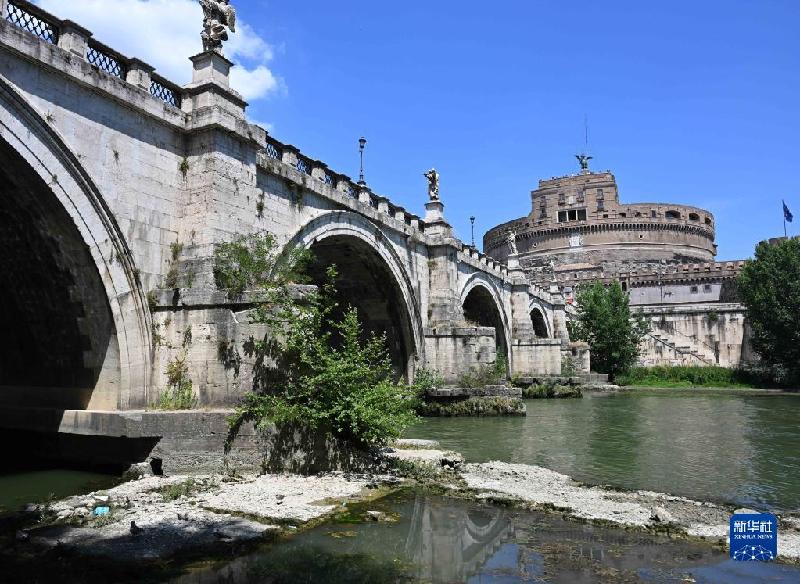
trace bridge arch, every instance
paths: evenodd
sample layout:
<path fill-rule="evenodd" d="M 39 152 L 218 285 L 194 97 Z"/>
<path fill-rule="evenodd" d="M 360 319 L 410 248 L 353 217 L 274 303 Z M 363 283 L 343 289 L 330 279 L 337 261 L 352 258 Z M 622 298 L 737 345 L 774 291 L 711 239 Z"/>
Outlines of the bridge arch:
<path fill-rule="evenodd" d="M 505 356 L 506 362 L 510 363 L 509 349 L 510 345 L 510 324 L 500 292 L 492 281 L 490 277 L 484 273 L 476 272 L 469 277 L 461 292 L 460 299 L 466 321 L 483 326 L 495 328 L 496 342 L 499 353 Z"/>
<path fill-rule="evenodd" d="M 19 309 L 3 326 L 6 347 L 18 342 L 35 353 L 25 355 L 20 347 L 17 352 L 28 360 L 15 365 L 8 356 L 0 367 L 0 401 L 13 404 L 68 409 L 128 409 L 146 405 L 150 365 L 150 315 L 130 250 L 111 212 L 94 182 L 58 133 L 12 85 L 0 75 L 0 170 L 3 192 L 0 225 L 3 241 L 16 255 L 16 263 L 5 266 L 0 275 L 2 301 Z M 37 348 L 39 357 L 52 348 L 57 352 L 39 367 L 50 371 L 35 371 Z M 11 334 L 8 325 L 15 326 Z"/>
<path fill-rule="evenodd" d="M 538 338 L 552 338 L 552 324 L 547 315 L 547 311 L 536 300 L 532 300 L 529 307 L 529 311 L 535 335 Z"/>
<path fill-rule="evenodd" d="M 379 227 L 361 215 L 347 211 L 333 211 L 317 217 L 302 227 L 288 242 L 286 249 L 298 246 L 312 250 L 314 258 L 310 273 L 315 283 L 321 283 L 326 267 L 335 263 L 341 277 L 337 280 L 337 291 L 341 296 L 340 303 L 356 307 L 367 332 L 386 333 L 392 359 L 398 372 L 409 379 L 413 378 L 416 361 L 423 357 L 424 343 L 419 303 L 405 263 Z"/>

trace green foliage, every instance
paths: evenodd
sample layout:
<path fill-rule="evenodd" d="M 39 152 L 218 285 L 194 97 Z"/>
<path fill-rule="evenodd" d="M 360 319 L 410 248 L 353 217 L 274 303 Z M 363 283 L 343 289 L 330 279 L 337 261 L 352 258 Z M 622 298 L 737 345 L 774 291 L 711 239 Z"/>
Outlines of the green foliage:
<path fill-rule="evenodd" d="M 738 281 L 738 291 L 748 311 L 748 321 L 752 329 L 752 345 L 765 364 L 775 367 L 779 376 L 796 379 L 800 374 L 800 240 L 790 239 L 775 245 L 760 243 L 755 252 L 755 258 L 746 262 Z"/>
<path fill-rule="evenodd" d="M 328 268 L 327 282 L 320 290 L 296 301 L 289 292 L 288 284 L 300 280 L 299 271 L 310 259 L 306 252 L 291 252 L 278 257 L 275 239 L 269 234 L 242 237 L 233 243 L 219 245 L 215 251 L 215 282 L 232 297 L 240 296 L 245 290 L 254 292 L 259 303 L 251 316 L 252 322 L 267 325 L 268 334 L 262 339 L 251 338 L 242 349 L 254 360 L 254 386 L 230 420 L 233 436 L 244 421 L 253 421 L 260 429 L 271 425 L 298 425 L 329 430 L 336 436 L 363 446 L 385 443 L 399 436 L 406 427 L 415 421 L 415 388 L 393 382 L 395 376 L 384 336 L 364 335 L 356 309 L 348 308 L 339 318 L 333 284 L 336 277 L 335 268 Z M 222 353 L 236 361 L 226 346 Z"/>
<path fill-rule="evenodd" d="M 165 276 L 164 283 L 164 287 L 169 289 L 172 288 L 176 288 L 178 284 L 178 270 L 176 266 L 172 265 L 167 272 Z"/>
<path fill-rule="evenodd" d="M 418 412 L 422 415 L 428 417 L 486 416 L 525 415 L 525 405 L 519 397 L 492 396 L 490 397 L 472 397 L 455 401 L 444 402 L 436 401 L 431 401 L 421 404 Z"/>
<path fill-rule="evenodd" d="M 713 387 L 717 388 L 728 387 L 758 387 L 763 385 L 763 379 L 759 379 L 758 375 L 750 371 L 739 369 L 731 369 L 720 367 L 688 366 L 659 366 L 655 367 L 634 367 L 624 374 L 620 375 L 616 380 L 620 385 L 650 387 Z"/>
<path fill-rule="evenodd" d="M 628 298 L 618 282 L 614 282 L 607 288 L 599 282 L 580 288 L 577 297 L 577 318 L 568 324 L 570 336 L 573 340 L 586 341 L 590 346 L 593 369 L 601 373 L 607 373 L 613 378 L 633 366 L 639 354 L 639 343 L 648 330 L 648 325 L 642 317 L 631 313 Z"/>
<path fill-rule="evenodd" d="M 423 368 L 416 371 L 414 380 L 411 386 L 413 388 L 416 395 L 421 398 L 429 390 L 440 388 L 444 384 L 444 380 L 439 371 Z"/>
<path fill-rule="evenodd" d="M 181 355 L 168 362 L 166 370 L 167 382 L 167 386 L 160 395 L 155 408 L 165 410 L 185 410 L 195 408 L 197 400 L 193 394 L 193 385 L 189 375 L 188 367 L 185 355 Z"/>
<path fill-rule="evenodd" d="M 578 398 L 582 397 L 582 391 L 579 386 L 561 385 L 554 383 L 547 383 L 539 385 L 531 386 L 523 389 L 523 398 L 527 399 L 572 398 Z"/>
<path fill-rule="evenodd" d="M 508 379 L 508 372 L 507 361 L 504 355 L 498 355 L 494 364 L 487 364 L 481 367 L 474 367 L 467 372 L 460 374 L 457 380 L 457 386 L 464 388 L 482 388 L 488 385 L 501 385 Z"/>
<path fill-rule="evenodd" d="M 192 478 L 189 478 L 182 482 L 161 487 L 157 491 L 163 498 L 167 502 L 176 500 L 183 496 L 187 497 L 195 493 L 201 485 Z"/>
<path fill-rule="evenodd" d="M 184 245 L 177 241 L 170 244 L 171 258 L 171 262 L 176 262 L 178 259 L 184 248 Z"/>
<path fill-rule="evenodd" d="M 386 347 L 385 338 L 372 335 L 362 342 L 362 332 L 355 308 L 347 310 L 340 321 L 328 321 L 329 309 L 324 302 L 316 298 L 294 323 L 285 329 L 286 337 L 282 344 L 282 363 L 283 383 L 277 387 L 266 386 L 246 396 L 244 403 L 236 412 L 232 424 L 236 427 L 246 420 L 253 420 L 260 426 L 271 424 L 300 424 L 313 428 L 330 428 L 336 436 L 366 446 L 385 443 L 400 436 L 402 431 L 416 420 L 414 409 L 416 402 L 414 388 L 393 383 L 394 372 Z M 327 331 L 325 324 L 333 329 Z"/>
<path fill-rule="evenodd" d="M 157 298 L 155 290 L 151 290 L 147 295 L 147 299 L 148 307 L 151 313 L 154 312 L 157 307 Z"/>
<path fill-rule="evenodd" d="M 292 249 L 283 259 L 279 255 L 277 243 L 272 234 L 262 232 L 249 235 L 239 236 L 236 240 L 219 244 L 215 247 L 213 272 L 216 286 L 220 289 L 226 291 L 231 300 L 240 298 L 245 291 L 259 291 L 258 301 L 268 310 L 278 305 L 284 308 L 290 304 L 286 289 L 288 283 L 302 283 L 306 279 L 300 274 L 310 258 L 308 250 Z"/>
<path fill-rule="evenodd" d="M 578 367 L 575 359 L 571 356 L 562 356 L 562 360 L 561 375 L 565 377 L 573 377 L 578 375 Z"/>

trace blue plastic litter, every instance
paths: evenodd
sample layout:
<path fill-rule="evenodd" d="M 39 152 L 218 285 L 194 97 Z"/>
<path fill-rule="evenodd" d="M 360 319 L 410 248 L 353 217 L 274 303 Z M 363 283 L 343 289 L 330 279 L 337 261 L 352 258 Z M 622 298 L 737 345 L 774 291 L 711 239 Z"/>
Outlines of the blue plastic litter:
<path fill-rule="evenodd" d="M 107 506 L 99 506 L 94 509 L 94 515 L 97 516 L 106 515 L 110 512 L 110 508 Z"/>

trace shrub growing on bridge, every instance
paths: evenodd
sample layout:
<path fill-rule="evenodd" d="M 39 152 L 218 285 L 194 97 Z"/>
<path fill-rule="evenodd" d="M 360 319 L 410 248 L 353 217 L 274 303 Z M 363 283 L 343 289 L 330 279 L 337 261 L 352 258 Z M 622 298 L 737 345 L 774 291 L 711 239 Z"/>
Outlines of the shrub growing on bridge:
<path fill-rule="evenodd" d="M 218 246 L 215 255 L 215 281 L 233 297 L 240 296 L 246 291 L 253 293 L 258 303 L 251 317 L 251 322 L 267 325 L 268 333 L 263 339 L 251 339 L 243 349 L 254 361 L 254 386 L 232 418 L 231 424 L 234 434 L 244 421 L 253 421 L 261 429 L 271 424 L 295 424 L 328 430 L 338 437 L 366 446 L 385 443 L 399 436 L 403 430 L 415 420 L 415 389 L 393 381 L 395 376 L 384 336 L 364 335 L 355 308 L 349 308 L 337 319 L 334 284 L 336 275 L 335 268 L 328 268 L 327 283 L 321 289 L 299 298 L 289 290 L 290 283 L 304 280 L 299 274 L 309 257 L 306 252 L 292 252 L 278 258 L 275 239 L 266 234 L 240 238 L 234 242 Z"/>

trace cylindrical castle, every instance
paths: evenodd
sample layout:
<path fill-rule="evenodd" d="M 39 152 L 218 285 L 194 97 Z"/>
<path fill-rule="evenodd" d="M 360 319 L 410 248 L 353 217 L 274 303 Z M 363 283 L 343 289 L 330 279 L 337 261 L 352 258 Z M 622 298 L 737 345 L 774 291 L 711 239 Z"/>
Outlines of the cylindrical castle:
<path fill-rule="evenodd" d="M 580 174 L 540 181 L 538 188 L 531 193 L 532 211 L 528 216 L 496 226 L 485 234 L 483 242 L 486 254 L 505 263 L 510 252 L 509 232 L 514 231 L 521 265 L 535 278 L 540 271 L 570 272 L 584 277 L 594 273 L 601 278 L 604 266 L 608 269 L 634 264 L 646 269 L 649 264 L 699 262 L 713 262 L 716 254 L 714 219 L 710 212 L 696 207 L 663 203 L 620 204 L 617 185 L 613 173 L 584 171 Z"/>

